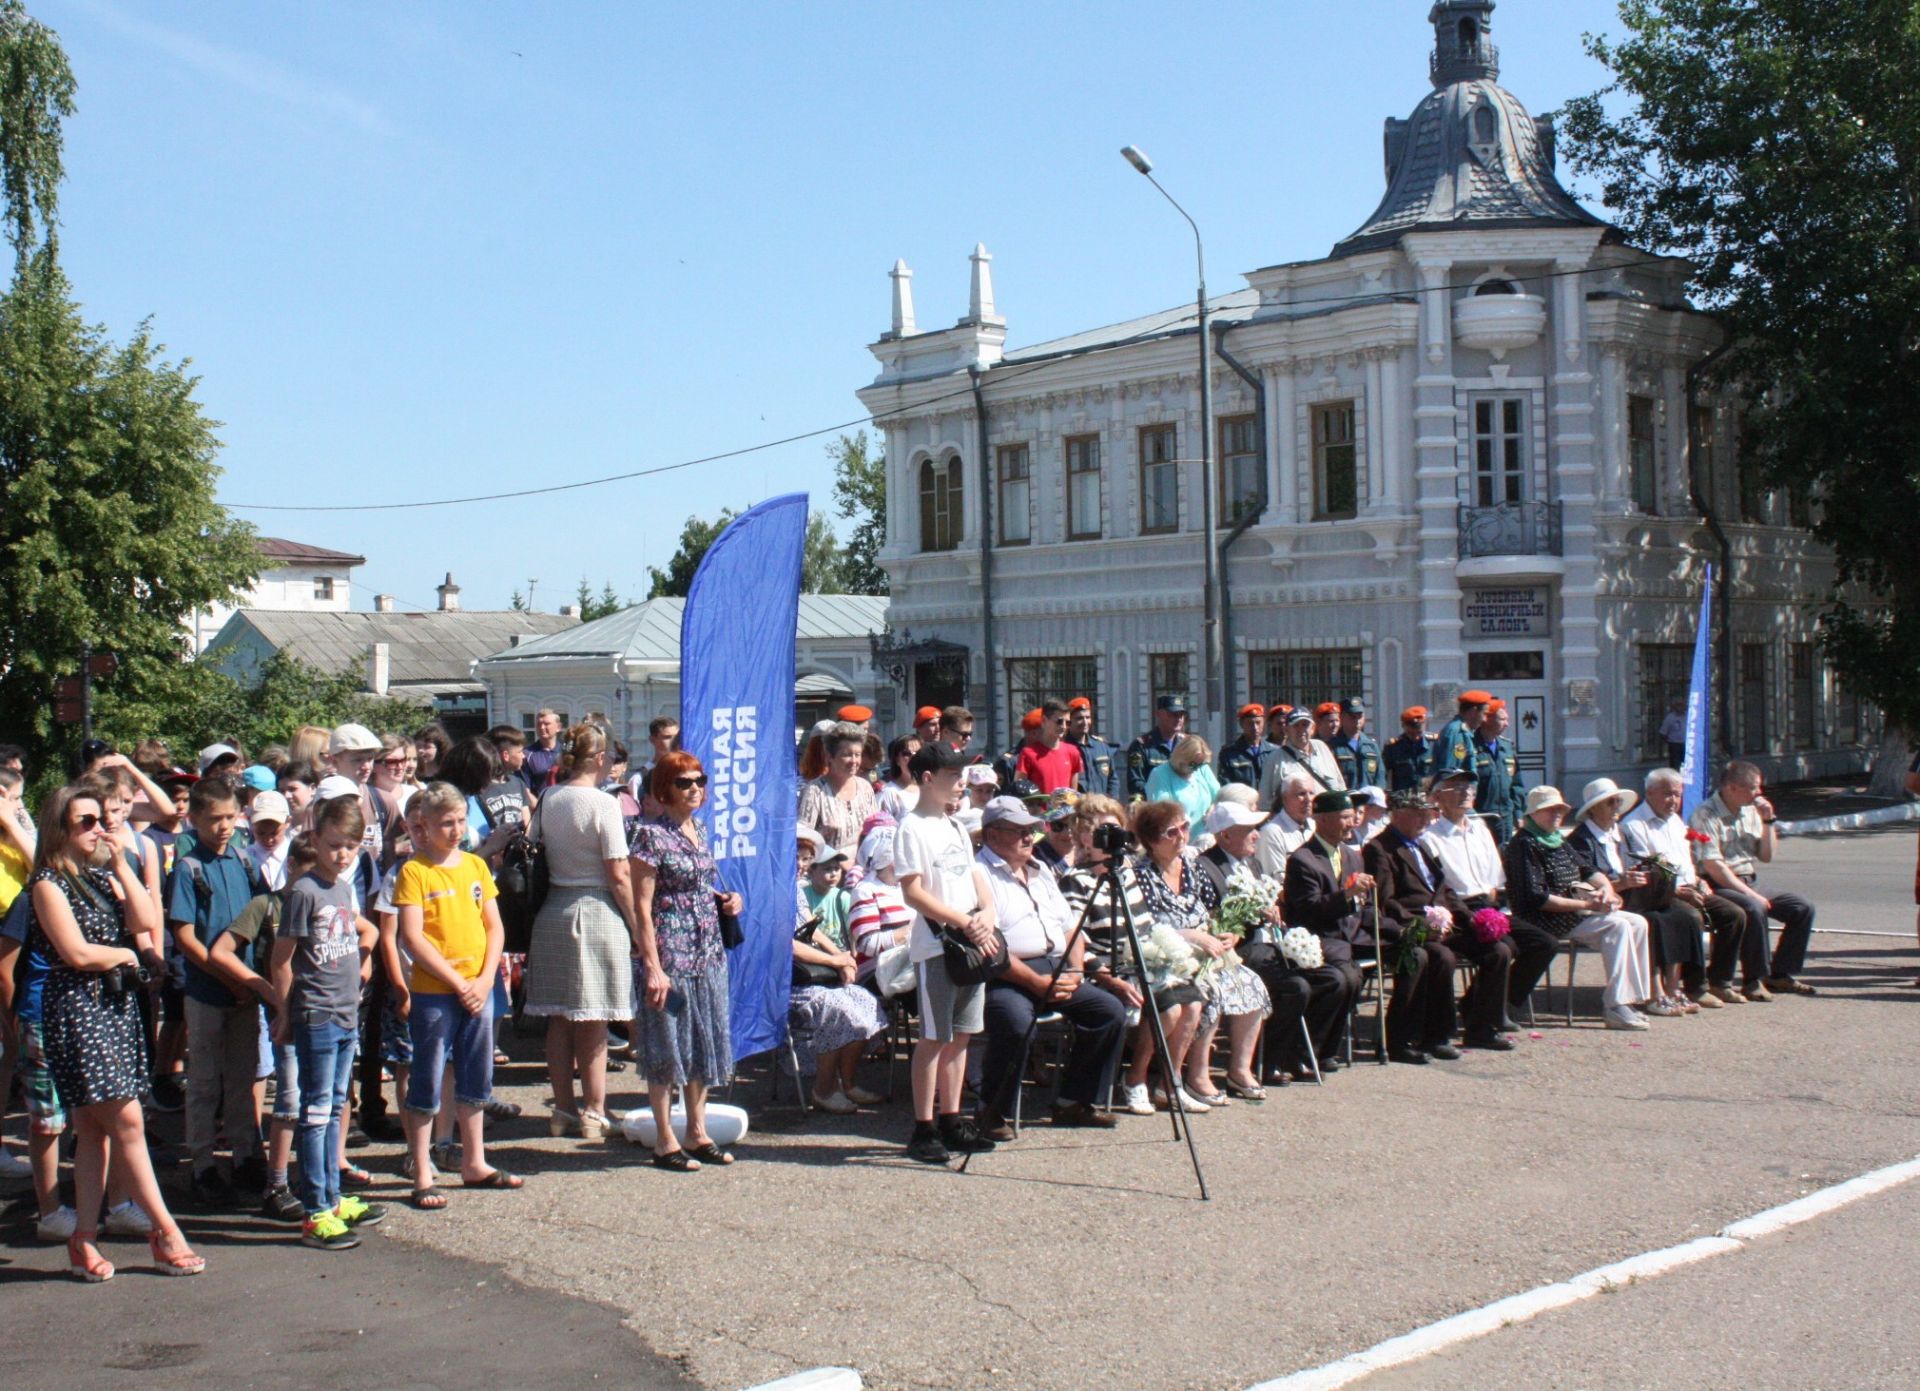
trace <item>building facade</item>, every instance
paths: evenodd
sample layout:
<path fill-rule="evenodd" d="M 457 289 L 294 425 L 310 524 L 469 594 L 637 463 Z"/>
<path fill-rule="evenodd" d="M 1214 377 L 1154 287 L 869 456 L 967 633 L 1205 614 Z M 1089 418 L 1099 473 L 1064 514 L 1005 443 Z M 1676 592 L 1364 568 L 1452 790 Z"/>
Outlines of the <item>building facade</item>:
<path fill-rule="evenodd" d="M 253 586 L 233 605 L 215 605 L 193 616 L 189 623 L 193 655 L 203 652 L 224 627 L 230 615 L 240 609 L 314 613 L 345 613 L 352 608 L 352 570 L 367 563 L 363 556 L 273 537 L 260 537 L 257 544 L 260 555 L 260 572 Z"/>
<path fill-rule="evenodd" d="M 1873 715 L 1839 689 L 1819 653 L 1814 625 L 1834 568 L 1805 531 L 1804 498 L 1767 496 L 1742 485 L 1734 410 L 1694 389 L 1691 372 L 1720 342 L 1716 324 L 1685 301 L 1686 264 L 1638 250 L 1569 196 L 1555 177 L 1554 132 L 1500 85 L 1489 0 L 1442 0 L 1432 8 L 1431 90 L 1407 119 L 1386 122 L 1387 190 L 1378 208 L 1326 257 L 1250 271 L 1245 288 L 1214 300 L 1213 419 L 1201 421 L 1196 312 L 1192 306 L 1009 352 L 984 247 L 974 251 L 969 315 L 948 330 L 918 330 L 906 266 L 895 264 L 892 328 L 871 346 L 880 372 L 858 395 L 886 434 L 891 631 L 880 653 L 907 708 L 962 694 L 1005 742 L 1020 713 L 1046 696 L 1090 695 L 1103 733 L 1124 740 L 1146 726 L 1155 696 L 1202 697 L 1201 431 L 1211 430 L 1223 583 L 1225 706 L 1364 696 L 1389 736 L 1403 705 L 1424 704 L 1446 719 L 1461 688 L 1486 686 L 1507 700 L 1527 780 L 1573 784 L 1664 758 L 1658 727 L 1671 699 L 1684 700 L 1702 579 L 1709 561 L 1730 593 L 1714 685 L 1729 704 L 1714 751 L 1755 755 L 1778 777 L 1862 767 Z"/>

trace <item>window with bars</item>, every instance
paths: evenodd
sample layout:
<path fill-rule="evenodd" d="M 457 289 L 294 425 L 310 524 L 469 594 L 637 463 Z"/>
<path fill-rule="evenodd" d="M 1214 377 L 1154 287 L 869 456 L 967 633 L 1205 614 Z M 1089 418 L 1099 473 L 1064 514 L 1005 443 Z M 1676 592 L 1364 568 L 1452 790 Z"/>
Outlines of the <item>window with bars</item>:
<path fill-rule="evenodd" d="M 1749 755 L 1767 752 L 1768 746 L 1768 728 L 1766 664 L 1766 646 L 1759 643 L 1744 643 L 1739 645 L 1737 660 L 1739 673 L 1738 692 L 1741 741 L 1741 752 Z"/>
<path fill-rule="evenodd" d="M 1095 656 L 1078 657 L 1009 659 L 1006 663 L 1010 710 L 1019 713 L 1035 708 L 1051 698 L 1066 702 L 1077 696 L 1089 697 L 1098 708 L 1100 703 L 1097 690 L 1098 660 Z"/>
<path fill-rule="evenodd" d="M 1658 510 L 1657 457 L 1657 413 L 1654 398 L 1635 394 L 1628 397 L 1628 480 L 1631 500 L 1636 509 L 1652 514 Z"/>
<path fill-rule="evenodd" d="M 998 516 L 999 540 L 1002 545 L 1026 545 L 1031 537 L 1031 461 L 1029 447 L 1023 443 L 999 446 L 997 450 Z"/>
<path fill-rule="evenodd" d="M 959 545 L 963 516 L 961 466 L 958 456 L 950 456 L 937 463 L 931 460 L 924 461 L 920 467 L 919 490 L 921 550 L 927 552 L 952 551 Z"/>
<path fill-rule="evenodd" d="M 1068 437 L 1064 442 L 1069 540 L 1098 539 L 1102 533 L 1101 510 L 1101 469 L 1100 438 L 1095 435 Z"/>
<path fill-rule="evenodd" d="M 1247 415 L 1223 418 L 1218 422 L 1220 519 L 1223 525 L 1231 525 L 1257 512 L 1260 503 L 1261 471 L 1257 417 Z"/>
<path fill-rule="evenodd" d="M 1141 533 L 1164 533 L 1176 530 L 1178 523 L 1178 489 L 1177 434 L 1175 426 L 1169 424 L 1144 427 L 1139 433 L 1141 504 Z"/>
<path fill-rule="evenodd" d="M 1518 503 L 1527 496 L 1526 402 L 1522 397 L 1485 397 L 1474 400 L 1471 421 L 1474 505 L 1484 507 Z"/>
<path fill-rule="evenodd" d="M 1800 642 L 1788 646 L 1788 679 L 1792 745 L 1798 749 L 1812 749 L 1817 743 L 1818 721 L 1817 669 L 1812 643 Z"/>
<path fill-rule="evenodd" d="M 1154 654 L 1149 656 L 1149 683 L 1150 707 L 1156 706 L 1160 696 L 1175 695 L 1186 701 L 1191 698 L 1189 656 L 1184 653 Z"/>
<path fill-rule="evenodd" d="M 1640 670 L 1640 752 L 1642 758 L 1664 760 L 1667 754 L 1666 742 L 1661 730 L 1673 703 L 1677 701 L 1682 714 L 1686 711 L 1691 682 L 1692 648 L 1686 644 L 1641 644 L 1639 648 Z"/>
<path fill-rule="evenodd" d="M 1309 707 L 1331 700 L 1336 701 L 1351 697 L 1363 698 L 1364 669 L 1361 649 L 1328 649 L 1250 653 L 1249 658 L 1249 694 L 1267 707 L 1277 703 Z"/>
<path fill-rule="evenodd" d="M 1310 426 L 1313 452 L 1313 511 L 1315 520 L 1349 518 L 1356 516 L 1358 495 L 1355 406 L 1351 399 L 1314 405 L 1310 411 Z"/>

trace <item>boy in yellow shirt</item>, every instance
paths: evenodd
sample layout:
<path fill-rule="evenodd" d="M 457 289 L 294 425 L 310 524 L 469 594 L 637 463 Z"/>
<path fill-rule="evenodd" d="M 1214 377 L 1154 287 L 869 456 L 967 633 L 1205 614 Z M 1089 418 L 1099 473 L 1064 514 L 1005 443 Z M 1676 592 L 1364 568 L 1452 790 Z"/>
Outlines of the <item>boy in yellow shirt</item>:
<path fill-rule="evenodd" d="M 485 861 L 459 848 L 466 825 L 466 796 L 450 784 L 436 782 L 417 795 L 421 839 L 412 858 L 402 867 L 392 893 L 401 945 L 411 958 L 409 1029 L 414 1057 L 404 1103 L 404 1121 L 413 1164 L 412 1206 L 433 1211 L 447 1206 L 447 1196 L 434 1187 L 430 1148 L 433 1120 L 440 1108 L 442 1075 L 449 1062 L 453 1070 L 457 1124 L 463 1149 L 462 1180 L 467 1188 L 519 1189 L 523 1179 L 485 1164 L 483 1133 L 484 1107 L 491 1098 L 493 1060 L 493 989 L 504 941 L 493 876 Z"/>

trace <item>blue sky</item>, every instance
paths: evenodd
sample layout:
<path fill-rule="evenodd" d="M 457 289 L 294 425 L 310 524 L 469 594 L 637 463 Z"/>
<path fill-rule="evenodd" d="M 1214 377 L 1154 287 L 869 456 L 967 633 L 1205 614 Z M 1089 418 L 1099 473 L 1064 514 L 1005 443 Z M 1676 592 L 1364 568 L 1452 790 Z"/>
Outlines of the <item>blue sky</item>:
<path fill-rule="evenodd" d="M 88 313 L 120 338 L 147 316 L 172 355 L 191 357 L 207 412 L 222 423 L 223 502 L 315 506 L 444 498 L 602 476 L 732 449 L 853 419 L 875 364 L 864 347 L 888 326 L 888 271 L 897 256 L 911 265 L 921 327 L 947 325 L 966 311 L 968 252 L 985 242 L 1013 346 L 1169 307 L 1193 293 L 1188 230 L 1116 153 L 1135 142 L 1202 225 L 1216 293 L 1256 266 L 1319 256 L 1370 212 L 1382 191 L 1381 120 L 1408 113 L 1427 89 L 1428 2 L 1143 4 L 405 4 L 28 0 L 64 42 L 80 83 L 62 205 L 63 258 Z M 830 504 L 824 438 L 653 478 L 516 502 L 376 513 L 241 511 L 264 532 L 367 555 L 355 607 L 386 591 L 419 608 L 452 570 L 469 608 L 496 608 L 534 577 L 540 609 L 566 601 L 582 577 L 639 598 L 648 564 L 665 564 L 685 518 L 796 489 Z M 1612 0 L 1505 0 L 1493 18 L 1506 83 L 1536 115 L 1602 83 L 1579 35 L 1617 27 Z"/>

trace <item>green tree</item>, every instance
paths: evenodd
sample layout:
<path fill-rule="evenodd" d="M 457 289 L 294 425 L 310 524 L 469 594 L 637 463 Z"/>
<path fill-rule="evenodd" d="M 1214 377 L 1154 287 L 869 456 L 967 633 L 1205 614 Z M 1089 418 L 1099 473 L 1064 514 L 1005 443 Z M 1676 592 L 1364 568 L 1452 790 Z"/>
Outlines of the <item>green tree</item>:
<path fill-rule="evenodd" d="M 530 604 L 526 595 L 516 587 L 512 592 L 510 599 L 510 610 L 514 612 L 530 612 Z"/>
<path fill-rule="evenodd" d="M 844 578 L 846 558 L 825 514 L 810 511 L 804 541 L 801 588 L 803 593 L 830 594 L 848 592 Z"/>
<path fill-rule="evenodd" d="M 1570 103 L 1563 117 L 1563 145 L 1577 170 L 1594 177 L 1629 241 L 1692 259 L 1694 293 L 1720 317 L 1732 348 L 1712 369 L 1713 381 L 1744 399 L 1742 468 L 1757 469 L 1760 483 L 1816 499 L 1814 533 L 1834 550 L 1840 578 L 1823 615 L 1823 634 L 1844 682 L 1908 732 L 1920 731 L 1920 552 L 1911 541 L 1911 519 L 1920 508 L 1920 220 L 1920 6 L 1909 0 L 1622 0 L 1623 38 L 1586 37 L 1587 49 L 1615 79 L 1607 89 Z"/>
<path fill-rule="evenodd" d="M 886 538 L 886 462 L 883 452 L 871 452 L 865 430 L 851 436 L 843 435 L 826 449 L 835 466 L 834 498 L 839 516 L 856 520 L 851 536 L 845 545 L 841 564 L 843 587 L 848 592 L 864 594 L 888 594 L 889 578 L 877 559 Z"/>
<path fill-rule="evenodd" d="M 260 563 L 250 529 L 232 520 L 214 500 L 216 439 L 182 364 L 165 361 L 146 324 L 118 348 L 100 327 L 85 322 L 56 260 L 57 193 L 62 171 L 61 119 L 72 111 L 73 76 L 54 34 L 28 17 L 19 0 L 0 0 L 0 195 L 16 270 L 0 304 L 0 726 L 43 762 L 78 736 L 51 723 L 54 681 L 77 671 L 83 642 L 120 655 L 119 689 L 153 679 L 185 657 L 184 618 L 250 583 Z"/>
<path fill-rule="evenodd" d="M 726 508 L 712 522 L 690 516 L 684 525 L 679 544 L 666 569 L 650 566 L 650 598 L 686 595 L 706 551 L 737 514 Z M 807 593 L 849 593 L 844 577 L 844 555 L 825 515 L 810 511 L 804 545 L 801 589 Z"/>
<path fill-rule="evenodd" d="M 609 581 L 604 582 L 599 596 L 594 595 L 586 578 L 582 576 L 576 594 L 576 602 L 583 622 L 588 622 L 617 613 L 630 605 L 617 592 Z"/>

